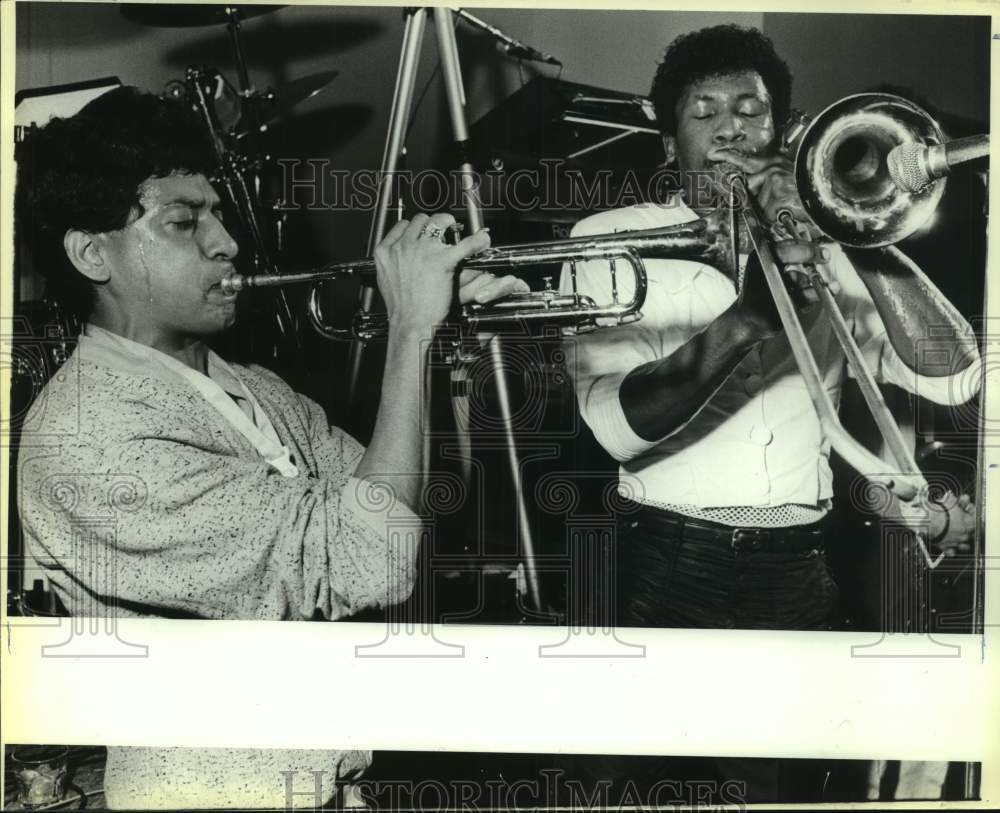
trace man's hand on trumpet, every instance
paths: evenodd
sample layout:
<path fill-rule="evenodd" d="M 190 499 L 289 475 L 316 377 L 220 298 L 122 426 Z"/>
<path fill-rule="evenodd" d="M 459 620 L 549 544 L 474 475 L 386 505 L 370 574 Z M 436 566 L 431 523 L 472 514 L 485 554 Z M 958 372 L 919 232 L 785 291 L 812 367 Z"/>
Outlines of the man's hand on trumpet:
<path fill-rule="evenodd" d="M 460 304 L 467 304 L 473 301 L 480 304 L 494 301 L 514 293 L 526 293 L 530 291 L 530 286 L 518 277 L 511 275 L 496 278 L 494 274 L 477 269 L 464 269 L 460 272 L 458 296 Z"/>
<path fill-rule="evenodd" d="M 391 328 L 397 331 L 412 330 L 424 332 L 445 320 L 451 307 L 454 288 L 454 271 L 460 262 L 488 248 L 490 244 L 489 232 L 484 230 L 463 239 L 454 245 L 445 244 L 443 237 L 446 231 L 456 223 L 450 214 L 427 215 L 420 213 L 410 221 L 402 220 L 396 223 L 374 251 L 379 290 L 385 302 Z M 509 294 L 529 290 L 525 282 L 513 276 L 497 277 L 470 269 L 462 272 L 459 277 L 459 299 L 462 304 L 473 301 L 488 302 Z"/>

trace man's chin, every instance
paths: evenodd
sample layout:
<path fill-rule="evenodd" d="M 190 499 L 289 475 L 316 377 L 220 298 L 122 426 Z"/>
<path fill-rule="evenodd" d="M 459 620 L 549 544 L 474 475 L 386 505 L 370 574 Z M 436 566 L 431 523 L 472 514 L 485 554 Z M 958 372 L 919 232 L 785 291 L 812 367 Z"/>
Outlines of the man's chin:
<path fill-rule="evenodd" d="M 213 315 L 212 319 L 206 322 L 203 327 L 202 334 L 206 339 L 211 339 L 225 333 L 234 327 L 237 321 L 237 310 L 234 303 L 218 309 Z"/>
<path fill-rule="evenodd" d="M 226 332 L 235 326 L 238 318 L 236 309 L 234 305 L 231 313 L 227 314 L 223 320 L 223 324 L 219 332 Z"/>

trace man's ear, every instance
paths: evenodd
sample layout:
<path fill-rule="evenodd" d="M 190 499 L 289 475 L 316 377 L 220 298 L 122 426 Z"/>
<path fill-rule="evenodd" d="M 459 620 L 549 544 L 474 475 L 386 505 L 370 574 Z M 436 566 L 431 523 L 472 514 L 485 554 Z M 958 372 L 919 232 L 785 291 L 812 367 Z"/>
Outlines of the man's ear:
<path fill-rule="evenodd" d="M 676 140 L 674 136 L 664 133 L 661 136 L 664 149 L 665 158 L 664 165 L 670 165 L 676 162 Z"/>
<path fill-rule="evenodd" d="M 100 245 L 93 234 L 77 229 L 69 229 L 64 236 L 64 248 L 69 259 L 78 271 L 93 282 L 98 283 L 108 282 L 111 271 Z"/>

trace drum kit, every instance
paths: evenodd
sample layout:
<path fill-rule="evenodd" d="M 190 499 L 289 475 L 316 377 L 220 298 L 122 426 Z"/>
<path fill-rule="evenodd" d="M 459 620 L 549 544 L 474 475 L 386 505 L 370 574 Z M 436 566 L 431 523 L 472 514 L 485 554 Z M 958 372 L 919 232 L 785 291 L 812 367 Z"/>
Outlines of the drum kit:
<path fill-rule="evenodd" d="M 162 95 L 188 104 L 202 121 L 218 162 L 218 174 L 213 180 L 225 191 L 237 216 L 246 250 L 242 252 L 253 273 L 277 275 L 276 257 L 281 253 L 285 219 L 280 198 L 268 195 L 265 174 L 274 161 L 266 148 L 266 135 L 271 127 L 288 120 L 300 105 L 328 89 L 339 72 L 332 69 L 294 79 L 277 89 L 255 87 L 250 79 L 242 32 L 244 20 L 274 12 L 284 6 L 272 5 L 128 4 L 121 7 L 122 16 L 134 23 L 157 27 L 182 28 L 224 25 L 228 33 L 236 76 L 235 86 L 217 67 L 188 66 L 184 78 L 168 82 Z M 300 340 L 293 309 L 282 291 L 271 311 L 276 319 L 277 343 L 298 349 Z"/>

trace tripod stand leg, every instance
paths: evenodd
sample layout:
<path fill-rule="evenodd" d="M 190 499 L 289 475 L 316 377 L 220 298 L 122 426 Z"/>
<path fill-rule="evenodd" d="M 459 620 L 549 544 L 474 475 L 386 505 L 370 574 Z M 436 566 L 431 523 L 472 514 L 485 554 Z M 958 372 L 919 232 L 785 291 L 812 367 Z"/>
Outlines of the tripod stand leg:
<path fill-rule="evenodd" d="M 375 216 L 370 230 L 367 256 L 373 256 L 375 247 L 381 240 L 385 233 L 393 189 L 393 182 L 404 146 L 404 140 L 412 102 L 418 64 L 426 22 L 427 10 L 423 8 L 407 9 L 400 60 L 390 115 L 388 132 L 381 162 Z M 346 394 L 348 415 L 353 411 L 357 396 L 357 389 L 365 346 L 362 341 L 353 341 L 349 352 Z M 378 289 L 372 286 L 362 287 L 361 312 L 370 312 L 374 305 Z"/>
<path fill-rule="evenodd" d="M 434 8 L 435 24 L 454 140 L 460 156 L 459 178 L 465 202 L 470 233 L 478 232 L 483 226 L 481 207 L 476 190 L 477 180 L 469 154 L 469 136 L 465 110 L 465 97 L 461 74 L 457 44 L 453 23 L 453 13 L 449 8 Z"/>
<path fill-rule="evenodd" d="M 511 402 L 503 359 L 501 338 L 495 335 L 490 342 L 490 350 L 495 378 L 509 466 L 511 475 L 520 536 L 520 543 L 529 595 L 533 608 L 540 612 L 543 608 L 535 559 L 535 552 L 531 529 L 523 496 L 523 485 L 513 430 Z"/>

